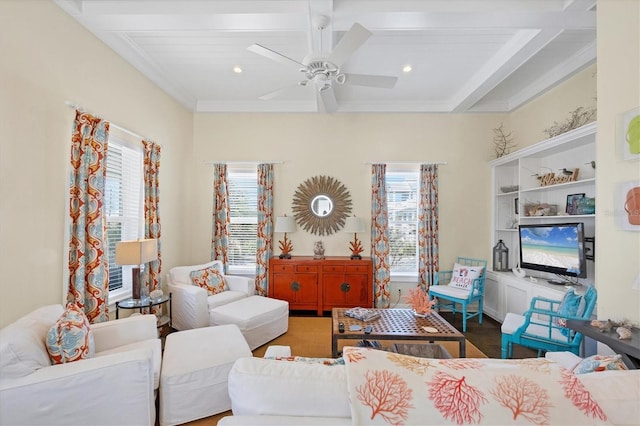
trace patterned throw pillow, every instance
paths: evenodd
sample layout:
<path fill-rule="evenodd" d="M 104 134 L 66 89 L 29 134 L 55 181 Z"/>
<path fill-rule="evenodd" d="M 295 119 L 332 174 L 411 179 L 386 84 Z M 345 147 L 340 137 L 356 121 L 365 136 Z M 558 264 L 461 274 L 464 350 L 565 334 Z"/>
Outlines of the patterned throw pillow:
<path fill-rule="evenodd" d="M 228 289 L 223 277 L 222 273 L 212 266 L 204 269 L 191 272 L 190 277 L 194 285 L 207 289 L 208 295 L 214 295 L 222 292 Z"/>
<path fill-rule="evenodd" d="M 335 358 L 317 358 L 313 357 L 293 356 L 277 356 L 275 357 L 270 357 L 265 359 L 272 359 L 282 361 L 302 362 L 310 364 L 321 364 L 327 366 L 345 365 L 343 357 Z"/>
<path fill-rule="evenodd" d="M 622 360 L 621 355 L 617 354 L 618 355 L 594 355 L 584 359 L 573 368 L 573 373 L 577 375 L 608 370 L 627 370 L 626 366 Z"/>
<path fill-rule="evenodd" d="M 59 364 L 66 363 L 93 357 L 95 350 L 94 338 L 90 328 L 88 319 L 82 310 L 76 305 L 71 303 L 52 327 L 48 331 L 46 339 L 46 345 L 52 364 Z"/>
<path fill-rule="evenodd" d="M 559 306 L 558 310 L 558 314 L 565 316 L 577 316 L 579 308 L 581 304 L 582 297 L 576 294 L 573 288 L 570 288 L 565 294 Z M 570 330 L 566 328 L 566 319 L 557 317 L 554 320 L 557 326 L 562 327 L 561 331 L 564 336 L 569 336 Z"/>
<path fill-rule="evenodd" d="M 472 286 L 473 281 L 481 276 L 483 272 L 484 267 L 461 265 L 455 262 L 451 277 L 450 286 L 466 290 L 470 290 Z"/>

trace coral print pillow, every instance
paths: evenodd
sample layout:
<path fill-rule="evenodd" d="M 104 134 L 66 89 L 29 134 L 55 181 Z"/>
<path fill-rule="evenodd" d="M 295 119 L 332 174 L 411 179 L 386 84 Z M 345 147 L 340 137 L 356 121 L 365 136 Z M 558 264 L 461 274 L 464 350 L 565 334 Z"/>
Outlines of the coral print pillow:
<path fill-rule="evenodd" d="M 66 309 L 57 321 L 49 330 L 46 337 L 46 345 L 52 364 L 59 364 L 66 363 L 93 357 L 95 351 L 95 347 L 93 335 L 90 329 L 89 321 L 83 311 L 76 304 L 69 304 Z"/>
<path fill-rule="evenodd" d="M 512 360 L 459 358 L 455 359 L 437 359 L 421 358 L 365 348 L 345 347 L 343 352 L 353 424 L 381 425 L 472 424 L 501 425 L 513 424 L 532 425 L 580 425 L 609 424 L 608 416 L 593 396 L 577 377 L 557 364 L 542 358 L 534 359 Z"/>
<path fill-rule="evenodd" d="M 204 269 L 191 272 L 190 277 L 194 285 L 204 288 L 208 293 L 208 295 L 214 295 L 222 292 L 228 289 L 221 272 L 214 267 L 209 267 Z"/>
<path fill-rule="evenodd" d="M 483 272 L 484 268 L 476 266 L 468 266 L 462 265 L 455 263 L 452 273 L 451 280 L 449 284 L 454 287 L 466 290 L 470 290 L 472 286 L 473 281 L 481 276 Z"/>

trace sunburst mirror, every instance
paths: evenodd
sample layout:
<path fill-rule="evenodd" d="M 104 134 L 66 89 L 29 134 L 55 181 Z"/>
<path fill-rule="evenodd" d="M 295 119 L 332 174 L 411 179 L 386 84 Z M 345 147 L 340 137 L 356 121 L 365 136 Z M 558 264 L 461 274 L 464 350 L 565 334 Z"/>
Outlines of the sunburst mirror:
<path fill-rule="evenodd" d="M 321 236 L 330 235 L 338 231 L 344 226 L 346 218 L 351 212 L 351 200 L 349 192 L 341 182 L 331 177 L 325 176 L 314 176 L 303 182 L 297 189 L 294 195 L 292 210 L 297 223 L 306 231 L 312 234 Z"/>

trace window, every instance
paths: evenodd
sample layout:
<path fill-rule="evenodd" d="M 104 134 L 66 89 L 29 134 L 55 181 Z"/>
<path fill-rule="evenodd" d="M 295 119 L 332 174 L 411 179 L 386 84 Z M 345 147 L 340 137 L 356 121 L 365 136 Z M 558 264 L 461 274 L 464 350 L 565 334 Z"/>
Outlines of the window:
<path fill-rule="evenodd" d="M 386 176 L 389 230 L 390 252 L 389 262 L 391 275 L 396 276 L 418 276 L 418 253 L 417 238 L 418 220 L 419 172 L 415 170 L 410 171 L 387 171 Z"/>
<path fill-rule="evenodd" d="M 110 134 L 106 159 L 106 172 L 104 206 L 105 210 L 107 234 L 107 252 L 109 267 L 109 299 L 129 296 L 131 291 L 131 265 L 121 266 L 115 264 L 115 251 L 116 243 L 120 241 L 137 239 L 143 237 L 143 200 L 142 147 L 133 148 L 124 140 Z"/>
<path fill-rule="evenodd" d="M 255 274 L 256 262 L 257 238 L 257 172 L 254 166 L 253 168 L 234 168 L 228 170 L 228 184 L 230 215 L 229 244 L 228 248 L 229 272 L 239 274 Z"/>

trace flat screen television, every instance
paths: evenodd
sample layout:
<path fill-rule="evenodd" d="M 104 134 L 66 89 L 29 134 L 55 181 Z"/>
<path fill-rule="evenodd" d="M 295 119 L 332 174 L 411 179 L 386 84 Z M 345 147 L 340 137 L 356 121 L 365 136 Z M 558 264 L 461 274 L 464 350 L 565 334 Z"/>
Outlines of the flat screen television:
<path fill-rule="evenodd" d="M 547 272 L 563 276 L 586 278 L 587 274 L 584 238 L 584 223 L 555 223 L 553 224 L 528 224 L 519 226 L 520 267 L 532 270 Z"/>

